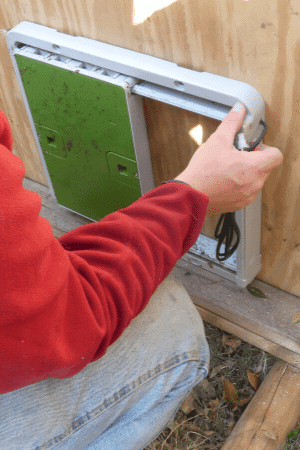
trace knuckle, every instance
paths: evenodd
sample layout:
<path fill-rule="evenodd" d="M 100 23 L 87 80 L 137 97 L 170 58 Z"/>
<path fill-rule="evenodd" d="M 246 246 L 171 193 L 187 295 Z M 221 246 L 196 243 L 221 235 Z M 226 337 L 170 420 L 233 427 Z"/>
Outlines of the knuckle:
<path fill-rule="evenodd" d="M 260 178 L 256 181 L 255 185 L 255 189 L 258 194 L 263 188 L 264 184 L 264 180 Z"/>
<path fill-rule="evenodd" d="M 264 181 L 262 180 L 261 180 L 258 187 L 259 188 L 258 191 L 261 191 L 263 189 L 264 185 Z"/>

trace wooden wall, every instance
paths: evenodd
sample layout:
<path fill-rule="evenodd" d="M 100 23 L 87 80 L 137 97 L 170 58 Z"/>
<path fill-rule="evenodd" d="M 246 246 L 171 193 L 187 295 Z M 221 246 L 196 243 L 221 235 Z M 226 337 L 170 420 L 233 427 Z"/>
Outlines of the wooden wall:
<path fill-rule="evenodd" d="M 142 0 L 13 0 L 0 0 L 0 108 L 7 114 L 13 129 L 15 151 L 26 165 L 26 177 L 43 184 L 47 183 L 6 46 L 6 32 L 20 22 L 25 20 L 51 27 L 68 34 L 83 36 L 171 61 L 189 69 L 202 70 L 249 83 L 261 93 L 266 103 L 266 119 L 268 130 L 264 142 L 281 150 L 285 157 L 283 165 L 272 173 L 263 191 L 262 242 L 263 267 L 257 278 L 300 297 L 300 213 L 298 192 L 300 187 L 300 6 L 299 0 L 283 0 L 275 2 L 271 0 L 174 0 L 153 0 L 149 3 Z M 217 127 L 219 122 L 149 100 L 145 100 L 145 109 L 156 184 L 176 176 L 184 169 L 198 145 L 188 132 L 199 124 L 203 126 L 203 142 Z M 210 236 L 216 222 L 216 218 L 207 218 L 203 231 Z M 143 3 L 148 3 L 148 17 L 137 22 Z"/>

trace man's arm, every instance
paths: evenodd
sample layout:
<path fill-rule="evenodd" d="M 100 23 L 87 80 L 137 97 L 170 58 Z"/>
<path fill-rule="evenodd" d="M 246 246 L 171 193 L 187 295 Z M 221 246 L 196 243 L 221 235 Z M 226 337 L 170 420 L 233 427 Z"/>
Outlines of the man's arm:
<path fill-rule="evenodd" d="M 168 275 L 182 255 L 195 243 L 202 227 L 209 198 L 183 183 L 168 183 L 152 190 L 128 207 L 108 215 L 100 221 L 82 226 L 56 239 L 53 235 L 50 223 L 39 215 L 42 203 L 39 195 L 23 188 L 22 183 L 26 170 L 21 159 L 11 153 L 11 148 L 0 145 L 0 277 L 1 314 L 0 319 L 0 394 L 40 381 L 48 377 L 62 378 L 71 376 L 83 369 L 88 363 L 102 356 L 110 345 L 118 338 L 133 318 L 143 310 L 158 286 Z M 7 142 L 9 124 L 1 114 L 0 142 Z"/>

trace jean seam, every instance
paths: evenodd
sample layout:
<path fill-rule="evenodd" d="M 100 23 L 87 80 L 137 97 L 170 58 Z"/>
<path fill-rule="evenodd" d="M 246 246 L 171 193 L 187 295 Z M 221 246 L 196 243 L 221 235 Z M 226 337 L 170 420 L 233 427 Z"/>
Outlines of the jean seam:
<path fill-rule="evenodd" d="M 147 446 L 157 438 L 168 425 L 169 424 L 172 422 L 178 411 L 182 405 L 182 402 L 176 409 L 172 416 L 170 420 L 168 420 L 167 424 L 158 432 L 154 438 L 147 442 L 147 444 L 143 446 L 140 450 L 144 450 Z M 191 388 L 189 392 L 186 394 L 185 399 L 188 397 L 193 388 Z"/>
<path fill-rule="evenodd" d="M 75 421 L 64 433 L 53 438 L 40 446 L 35 447 L 33 450 L 50 450 L 74 434 L 78 430 L 102 414 L 139 388 L 159 375 L 184 363 L 190 361 L 199 361 L 199 368 L 204 368 L 204 361 L 200 361 L 199 354 L 195 351 L 189 351 L 177 356 L 161 365 L 161 364 L 150 370 L 144 375 L 139 377 L 129 385 L 122 388 L 110 397 L 110 399 L 104 401 L 94 409 Z M 95 413 L 100 407 L 101 409 L 99 412 Z M 126 392 L 122 394 L 125 388 Z"/>

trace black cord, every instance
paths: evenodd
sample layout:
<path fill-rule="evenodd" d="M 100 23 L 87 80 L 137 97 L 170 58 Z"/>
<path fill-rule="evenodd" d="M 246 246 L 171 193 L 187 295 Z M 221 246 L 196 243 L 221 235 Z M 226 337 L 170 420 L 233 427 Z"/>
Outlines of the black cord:
<path fill-rule="evenodd" d="M 245 147 L 245 150 L 249 152 L 254 151 L 255 149 L 261 141 L 265 135 L 267 131 L 267 124 L 262 120 L 260 120 L 260 124 L 263 125 L 264 129 L 259 137 L 254 143 L 250 143 L 250 147 L 246 149 Z M 237 138 L 238 132 L 235 138 L 234 144 L 237 149 Z"/>
<path fill-rule="evenodd" d="M 240 241 L 240 231 L 236 222 L 235 217 L 235 213 L 234 212 L 230 213 L 222 214 L 218 222 L 215 232 L 215 236 L 218 240 L 216 252 L 216 256 L 219 261 L 224 261 L 230 257 L 234 253 L 238 246 Z M 220 249 L 222 244 L 225 239 L 225 252 L 220 254 Z M 234 236 L 234 231 L 236 235 L 236 244 L 232 247 L 233 238 Z M 219 231 L 223 221 L 223 225 L 221 231 Z"/>
<path fill-rule="evenodd" d="M 230 257 L 236 250 L 239 244 L 240 240 L 240 231 L 236 222 L 234 212 L 229 212 L 231 213 L 222 214 L 218 222 L 215 232 L 215 237 L 218 241 L 216 252 L 216 258 L 220 261 L 224 261 Z M 263 125 L 264 129 L 261 135 L 255 142 L 250 144 L 250 148 L 244 149 L 249 152 L 254 150 L 261 141 L 266 133 L 267 127 L 266 123 L 262 119 L 259 124 Z M 220 249 L 223 242 L 225 243 L 225 252 L 220 254 Z M 232 248 L 232 245 L 234 236 L 234 232 L 236 236 L 236 242 Z M 237 147 L 237 135 L 234 142 L 236 149 Z M 222 224 L 221 232 L 219 230 Z"/>

